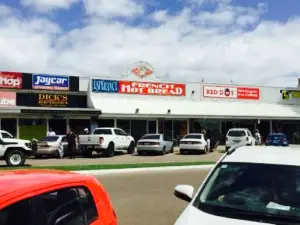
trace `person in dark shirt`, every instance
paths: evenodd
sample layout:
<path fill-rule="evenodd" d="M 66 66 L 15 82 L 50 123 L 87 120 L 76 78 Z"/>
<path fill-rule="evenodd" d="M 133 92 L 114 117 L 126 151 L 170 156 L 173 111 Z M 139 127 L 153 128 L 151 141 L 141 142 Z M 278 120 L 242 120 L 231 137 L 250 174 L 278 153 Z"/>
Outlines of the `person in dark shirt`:
<path fill-rule="evenodd" d="M 69 130 L 69 131 L 66 137 L 67 137 L 68 147 L 68 151 L 70 154 L 70 159 L 75 159 L 76 143 L 76 136 L 74 132 L 70 129 Z"/>

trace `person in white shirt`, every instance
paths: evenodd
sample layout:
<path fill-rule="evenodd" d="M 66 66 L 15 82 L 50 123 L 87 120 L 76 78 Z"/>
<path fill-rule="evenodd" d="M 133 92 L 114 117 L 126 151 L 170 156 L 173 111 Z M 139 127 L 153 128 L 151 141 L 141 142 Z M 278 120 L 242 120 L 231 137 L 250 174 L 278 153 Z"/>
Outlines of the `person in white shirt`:
<path fill-rule="evenodd" d="M 56 134 L 52 129 L 51 127 L 47 133 L 47 136 L 55 136 Z"/>

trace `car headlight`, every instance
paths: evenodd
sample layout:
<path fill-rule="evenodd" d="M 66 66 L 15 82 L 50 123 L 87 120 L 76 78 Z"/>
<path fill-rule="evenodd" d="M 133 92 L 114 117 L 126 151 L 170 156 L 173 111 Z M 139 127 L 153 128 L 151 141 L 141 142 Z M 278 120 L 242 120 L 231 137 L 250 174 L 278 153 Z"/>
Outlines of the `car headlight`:
<path fill-rule="evenodd" d="M 25 145 L 26 147 L 31 148 L 32 147 L 31 143 L 25 143 Z"/>

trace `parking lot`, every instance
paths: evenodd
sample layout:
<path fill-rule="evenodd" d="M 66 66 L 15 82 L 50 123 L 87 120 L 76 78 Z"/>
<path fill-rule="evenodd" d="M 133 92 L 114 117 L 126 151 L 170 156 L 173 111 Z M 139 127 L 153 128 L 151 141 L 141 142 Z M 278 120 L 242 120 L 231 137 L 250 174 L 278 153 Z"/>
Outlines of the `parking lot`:
<path fill-rule="evenodd" d="M 125 164 L 148 163 L 158 163 L 179 162 L 202 162 L 200 161 L 207 162 L 214 162 L 218 160 L 223 153 L 217 152 L 211 153 L 206 155 L 198 154 L 180 155 L 177 151 L 171 154 L 167 154 L 163 156 L 159 155 L 148 155 L 138 156 L 137 154 L 131 155 L 126 154 L 128 153 L 122 152 L 118 152 L 114 157 L 110 158 L 105 157 L 101 155 L 94 155 L 93 158 L 85 158 L 79 157 L 73 160 L 67 158 L 65 159 L 48 158 L 40 159 L 28 159 L 26 162 L 27 165 L 38 166 L 58 166 L 65 165 L 63 166 L 70 165 L 84 165 L 107 164 Z M 6 162 L 2 162 L 3 166 Z"/>
<path fill-rule="evenodd" d="M 117 214 L 120 225 L 154 225 L 172 225 L 183 210 L 187 204 L 187 203 L 182 200 L 178 199 L 173 195 L 174 187 L 178 184 L 188 184 L 192 185 L 197 189 L 208 171 L 206 170 L 179 170 L 181 171 L 165 172 L 144 172 L 118 175 L 100 176 L 97 177 L 108 192 L 111 198 Z"/>

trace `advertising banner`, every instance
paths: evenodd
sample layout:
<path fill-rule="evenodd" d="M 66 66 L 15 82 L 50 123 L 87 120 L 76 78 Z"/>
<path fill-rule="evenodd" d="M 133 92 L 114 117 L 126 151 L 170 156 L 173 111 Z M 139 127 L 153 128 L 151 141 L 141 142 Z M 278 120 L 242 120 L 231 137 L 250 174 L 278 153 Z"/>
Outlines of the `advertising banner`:
<path fill-rule="evenodd" d="M 287 90 L 280 90 L 281 98 L 283 101 L 287 103 L 288 102 L 299 103 L 300 101 L 300 90 L 291 90 L 285 89 Z"/>
<path fill-rule="evenodd" d="M 99 93 L 113 93 L 128 94 L 145 95 L 149 95 L 172 96 L 186 96 L 186 89 L 185 84 L 170 83 L 150 82 L 123 81 L 111 80 L 106 80 L 92 79 L 92 92 Z"/>
<path fill-rule="evenodd" d="M 69 77 L 67 76 L 55 75 L 37 74 L 33 74 L 32 77 L 32 89 L 45 90 L 68 91 L 70 86 L 69 83 Z"/>
<path fill-rule="evenodd" d="M 41 107 L 50 107 L 52 108 L 57 107 L 62 108 L 60 107 L 75 108 L 87 108 L 87 96 L 85 95 L 79 95 L 61 94 L 39 93 L 17 93 L 17 105 L 20 106 Z"/>
<path fill-rule="evenodd" d="M 14 72 L 0 72 L 0 88 L 15 89 L 22 89 L 22 73 Z"/>
<path fill-rule="evenodd" d="M 0 92 L 0 107 L 15 107 L 16 105 L 16 93 L 14 92 Z"/>
<path fill-rule="evenodd" d="M 203 88 L 203 97 L 208 98 L 215 98 L 232 99 L 251 100 L 259 100 L 260 98 L 260 89 L 258 88 L 246 87 L 222 86 L 218 86 L 204 85 Z"/>

